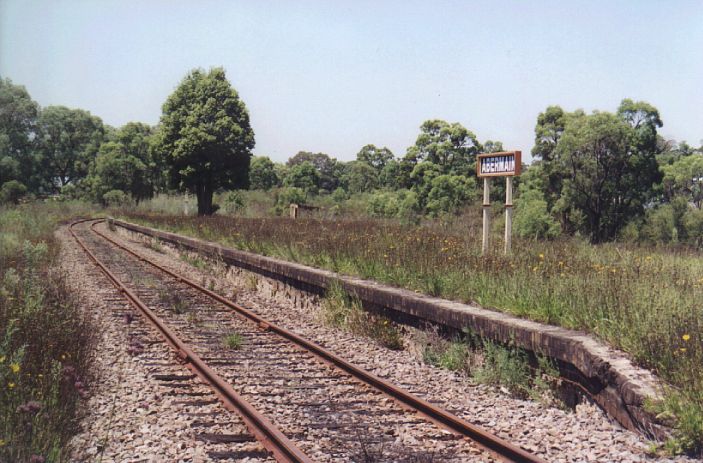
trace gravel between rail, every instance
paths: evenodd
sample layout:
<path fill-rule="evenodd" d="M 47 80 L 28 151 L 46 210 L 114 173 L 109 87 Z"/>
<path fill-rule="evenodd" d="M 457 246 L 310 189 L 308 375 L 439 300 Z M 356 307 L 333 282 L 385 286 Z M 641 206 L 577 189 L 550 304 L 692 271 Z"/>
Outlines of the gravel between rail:
<path fill-rule="evenodd" d="M 239 418 L 222 407 L 208 387 L 198 382 L 187 368 L 178 364 L 168 346 L 163 343 L 153 329 L 139 317 L 135 317 L 128 323 L 125 317 L 133 313 L 129 304 L 95 266 L 91 265 L 66 229 L 62 227 L 56 234 L 61 243 L 61 266 L 70 276 L 70 284 L 81 299 L 83 307 L 92 312 L 100 331 L 96 354 L 97 384 L 91 386 L 90 395 L 83 421 L 83 432 L 74 438 L 72 461 L 130 462 L 135 461 L 186 461 L 199 462 L 210 461 L 222 454 L 220 461 L 274 462 L 249 434 Z M 218 434 L 239 435 L 242 441 L 235 449 L 232 444 L 213 443 L 212 437 Z M 206 405 L 194 404 L 194 400 L 211 403 Z M 134 349 L 142 352 L 133 356 Z"/>

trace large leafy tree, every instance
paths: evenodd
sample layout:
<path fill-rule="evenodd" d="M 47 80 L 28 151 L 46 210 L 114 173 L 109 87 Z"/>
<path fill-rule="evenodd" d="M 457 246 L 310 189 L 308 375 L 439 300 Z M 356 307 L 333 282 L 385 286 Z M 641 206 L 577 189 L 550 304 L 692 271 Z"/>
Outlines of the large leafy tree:
<path fill-rule="evenodd" d="M 471 176 L 475 174 L 475 162 L 476 156 L 482 148 L 475 135 L 459 123 L 451 123 L 441 120 L 427 120 L 420 126 L 421 132 L 413 146 L 409 148 L 405 158 L 406 163 L 416 164 L 427 161 L 432 163 L 439 167 L 442 174 Z"/>
<path fill-rule="evenodd" d="M 44 109 L 39 116 L 38 129 L 40 136 L 39 140 L 42 157 L 42 171 L 48 183 L 57 191 L 69 184 L 75 185 L 88 175 L 89 169 L 104 138 L 105 129 L 100 118 L 80 109 L 72 109 L 62 106 L 51 106 Z"/>
<path fill-rule="evenodd" d="M 0 185 L 10 180 L 17 180 L 36 191 L 40 179 L 36 176 L 38 165 L 38 154 L 36 150 L 36 127 L 39 110 L 38 104 L 32 100 L 25 87 L 12 84 L 12 80 L 0 78 Z"/>
<path fill-rule="evenodd" d="M 645 204 L 652 199 L 655 184 L 661 180 L 653 145 L 648 144 L 639 127 L 621 113 L 615 114 L 597 112 L 591 115 L 581 115 L 569 117 L 554 153 L 561 164 L 564 177 L 558 207 L 568 207 L 583 218 L 579 228 L 590 236 L 592 242 L 600 242 L 614 238 L 620 229 L 632 218 L 643 213 Z"/>
<path fill-rule="evenodd" d="M 212 196 L 216 188 L 246 188 L 248 184 L 251 153 L 255 143 L 253 131 L 250 126 L 249 116 L 245 105 L 227 79 L 223 68 L 214 68 L 207 72 L 199 69 L 191 71 L 164 103 L 157 146 L 169 167 L 170 177 L 174 186 L 194 192 L 198 201 L 198 215 L 213 214 Z"/>

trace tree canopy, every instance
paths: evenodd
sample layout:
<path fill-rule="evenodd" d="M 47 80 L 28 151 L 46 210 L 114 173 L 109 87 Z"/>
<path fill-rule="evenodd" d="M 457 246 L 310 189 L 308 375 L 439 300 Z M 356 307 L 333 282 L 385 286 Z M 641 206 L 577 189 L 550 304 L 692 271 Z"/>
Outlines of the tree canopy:
<path fill-rule="evenodd" d="M 224 68 L 213 68 L 208 72 L 198 69 L 191 71 L 181 82 L 164 104 L 156 147 L 170 168 L 170 178 L 173 186 L 195 192 L 198 202 L 198 214 L 213 214 L 212 196 L 216 188 L 247 188 L 249 179 L 249 164 L 255 142 L 246 107 L 226 77 Z"/>
<path fill-rule="evenodd" d="M 72 109 L 62 106 L 50 106 L 41 111 L 38 121 L 39 143 L 41 152 L 43 169 L 46 181 L 57 192 L 66 185 L 74 184 L 88 174 L 91 163 L 94 159 L 105 134 L 105 129 L 100 118 L 80 109 Z"/>

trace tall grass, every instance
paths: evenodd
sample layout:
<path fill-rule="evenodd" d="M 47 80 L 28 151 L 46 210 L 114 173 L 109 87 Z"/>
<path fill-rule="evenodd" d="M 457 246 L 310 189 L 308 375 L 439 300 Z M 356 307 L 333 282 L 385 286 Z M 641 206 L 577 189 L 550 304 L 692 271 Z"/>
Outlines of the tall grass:
<path fill-rule="evenodd" d="M 68 461 L 67 443 L 78 429 L 78 411 L 86 392 L 86 386 L 90 378 L 90 354 L 93 330 L 88 319 L 67 287 L 64 275 L 53 269 L 59 249 L 52 234 L 59 221 L 67 217 L 87 212 L 86 208 L 76 203 L 24 205 L 16 209 L 0 209 L 0 461 Z"/>
<path fill-rule="evenodd" d="M 283 218 L 247 219 L 220 216 L 187 218 L 149 213 L 129 213 L 124 216 L 134 221 L 259 253 L 375 280 L 441 297 L 475 303 L 526 318 L 588 332 L 631 354 L 638 363 L 653 370 L 671 384 L 673 392 L 699 417 L 703 417 L 703 309 L 703 256 L 700 252 L 679 248 L 648 248 L 612 244 L 593 246 L 576 238 L 547 242 L 515 239 L 513 256 L 503 256 L 497 248 L 489 256 L 481 257 L 477 219 L 463 224 L 461 228 L 437 222 L 421 226 L 404 225 L 368 220 L 294 220 Z M 687 448 L 700 452 L 703 439 L 703 429 L 695 424 L 684 432 L 693 435 Z"/>

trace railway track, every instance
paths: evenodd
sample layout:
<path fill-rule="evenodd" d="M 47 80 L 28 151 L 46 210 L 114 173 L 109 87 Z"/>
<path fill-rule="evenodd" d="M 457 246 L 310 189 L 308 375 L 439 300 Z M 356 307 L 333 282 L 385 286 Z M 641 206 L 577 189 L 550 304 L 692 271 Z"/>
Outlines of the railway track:
<path fill-rule="evenodd" d="M 337 357 L 333 354 L 207 289 L 148 260 L 96 229 L 99 219 L 74 222 L 69 228 L 74 238 L 121 292 L 157 329 L 187 367 L 212 388 L 228 410 L 235 411 L 241 416 L 250 432 L 277 461 L 292 462 L 327 461 L 396 461 L 419 462 L 498 461 L 541 462 L 539 458 Z"/>

